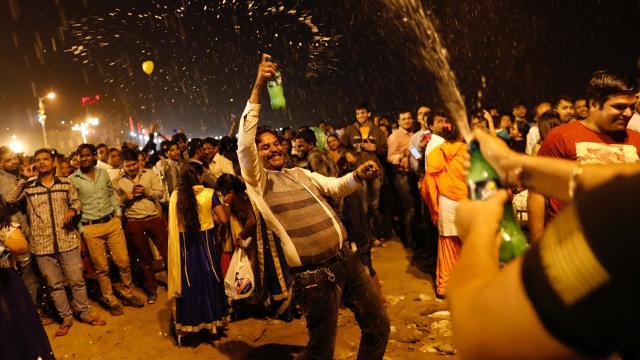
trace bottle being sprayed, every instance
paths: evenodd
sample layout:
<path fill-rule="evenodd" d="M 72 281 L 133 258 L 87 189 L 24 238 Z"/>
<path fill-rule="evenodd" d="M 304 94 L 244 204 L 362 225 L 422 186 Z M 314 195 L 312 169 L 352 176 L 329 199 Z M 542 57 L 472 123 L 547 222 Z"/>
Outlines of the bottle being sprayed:
<path fill-rule="evenodd" d="M 270 98 L 271 107 L 275 110 L 284 109 L 286 106 L 286 102 L 283 91 L 282 78 L 280 71 L 276 71 L 274 79 L 268 80 L 267 83 L 268 91 Z M 266 61 L 272 61 L 270 57 Z"/>
<path fill-rule="evenodd" d="M 469 149 L 471 157 L 471 162 L 467 179 L 470 199 L 483 200 L 495 194 L 501 186 L 498 175 L 495 171 L 482 155 L 478 143 L 474 141 L 469 144 Z M 528 242 L 516 219 L 514 210 L 510 201 L 507 201 L 504 206 L 504 212 L 500 229 L 500 235 L 502 239 L 499 251 L 499 261 L 505 263 L 525 253 L 528 249 Z"/>

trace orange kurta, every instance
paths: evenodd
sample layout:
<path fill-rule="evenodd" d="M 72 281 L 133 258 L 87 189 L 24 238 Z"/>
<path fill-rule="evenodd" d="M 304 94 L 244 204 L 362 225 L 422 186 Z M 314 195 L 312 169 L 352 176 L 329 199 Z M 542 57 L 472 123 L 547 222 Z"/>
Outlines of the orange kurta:
<path fill-rule="evenodd" d="M 462 142 L 458 142 L 452 143 L 448 141 L 437 147 L 428 155 L 426 172 L 421 190 L 421 194 L 425 202 L 428 205 L 433 222 L 437 225 L 439 210 L 437 196 L 442 195 L 454 201 L 460 201 L 467 198 L 468 194 L 464 172 L 463 164 L 464 160 L 464 155 L 467 151 L 467 145 Z"/>
<path fill-rule="evenodd" d="M 443 196 L 454 201 L 461 201 L 467 198 L 468 194 L 463 167 L 464 155 L 467 151 L 467 145 L 462 142 L 445 142 L 430 153 L 427 160 L 427 168 L 421 192 L 423 198 L 429 207 L 433 223 L 437 225 L 440 212 L 438 197 Z M 436 272 L 436 293 L 442 296 L 446 295 L 446 289 L 448 280 L 459 255 L 461 247 L 461 242 L 457 236 L 447 236 L 440 234 L 438 241 L 438 254 Z"/>

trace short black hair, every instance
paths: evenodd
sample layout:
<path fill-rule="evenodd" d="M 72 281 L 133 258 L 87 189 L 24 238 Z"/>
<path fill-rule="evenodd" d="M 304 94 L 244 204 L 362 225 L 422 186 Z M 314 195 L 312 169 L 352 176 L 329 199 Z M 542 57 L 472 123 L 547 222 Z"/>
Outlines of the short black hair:
<path fill-rule="evenodd" d="M 360 103 L 356 106 L 356 110 L 367 110 L 365 111 L 370 112 L 370 108 L 368 104 L 365 102 L 361 102 L 363 103 Z"/>
<path fill-rule="evenodd" d="M 564 94 L 556 97 L 552 105 L 553 109 L 557 109 L 561 101 L 565 101 L 570 103 L 572 104 L 574 103 L 572 99 L 568 95 L 564 95 Z"/>
<path fill-rule="evenodd" d="M 97 145 L 96 146 L 96 150 L 103 147 L 109 148 L 108 147 L 105 143 L 101 143 Z"/>
<path fill-rule="evenodd" d="M 197 151 L 198 150 L 202 148 L 204 143 L 202 139 L 198 138 L 192 138 L 189 142 L 187 148 L 187 153 L 189 157 L 194 157 Z"/>
<path fill-rule="evenodd" d="M 212 137 L 206 137 L 203 141 L 204 144 L 209 144 L 215 147 L 219 145 L 219 141 L 216 139 Z"/>
<path fill-rule="evenodd" d="M 183 142 L 187 142 L 188 140 L 185 134 L 183 133 L 177 133 L 172 136 L 171 140 L 177 143 L 181 141 Z"/>
<path fill-rule="evenodd" d="M 95 154 L 96 156 L 97 152 L 95 145 L 86 143 L 84 143 L 79 145 L 76 151 L 77 154 L 79 155 L 83 149 L 89 149 L 94 156 Z"/>
<path fill-rule="evenodd" d="M 315 146 L 317 142 L 317 138 L 314 131 L 310 129 L 305 129 L 301 131 L 296 135 L 295 139 L 302 139 L 307 143 L 312 144 Z"/>
<path fill-rule="evenodd" d="M 255 138 L 255 143 L 258 144 L 260 143 L 261 136 L 266 133 L 269 133 L 273 135 L 277 138 L 280 139 L 280 138 L 277 134 L 272 128 L 268 127 L 259 127 L 257 130 Z"/>
<path fill-rule="evenodd" d="M 127 160 L 128 161 L 134 160 L 137 161 L 138 159 L 139 152 L 133 149 L 126 147 L 121 150 L 120 155 L 123 161 Z"/>
<path fill-rule="evenodd" d="M 434 123 L 435 117 L 440 117 L 449 118 L 448 114 L 445 111 L 441 110 L 436 110 L 429 113 L 426 121 L 428 126 L 432 126 Z"/>
<path fill-rule="evenodd" d="M 33 156 L 34 160 L 39 154 L 44 153 L 48 153 L 53 161 L 55 158 L 53 151 L 50 149 L 45 148 L 41 148 L 41 149 L 36 150 Z"/>
<path fill-rule="evenodd" d="M 593 73 L 586 90 L 586 99 L 588 104 L 593 99 L 598 105 L 602 106 L 611 96 L 626 95 L 635 95 L 638 90 L 638 85 L 628 77 L 606 70 L 601 70 Z"/>
<path fill-rule="evenodd" d="M 527 107 L 525 103 L 523 101 L 517 100 L 514 104 L 512 108 L 513 109 L 515 109 L 521 106 Z"/>
<path fill-rule="evenodd" d="M 164 141 L 160 144 L 160 148 L 163 154 L 167 154 L 166 153 L 173 145 L 178 146 L 178 145 L 175 141 L 171 140 L 168 140 Z"/>

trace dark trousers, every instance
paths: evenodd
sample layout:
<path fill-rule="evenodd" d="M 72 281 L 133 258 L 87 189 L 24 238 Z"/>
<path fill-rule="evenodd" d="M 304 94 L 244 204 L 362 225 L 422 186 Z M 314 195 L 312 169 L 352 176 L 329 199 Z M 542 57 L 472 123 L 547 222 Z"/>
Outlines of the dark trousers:
<path fill-rule="evenodd" d="M 357 248 L 356 255 L 367 269 L 372 278 L 377 274 L 372 266 L 371 257 L 371 244 L 373 236 L 365 214 L 362 209 L 361 200 L 357 194 L 352 194 L 344 198 L 343 223 L 347 230 L 349 241 L 355 243 Z"/>
<path fill-rule="evenodd" d="M 165 226 L 164 220 L 160 217 L 156 217 L 146 220 L 136 221 L 132 219 L 128 219 L 126 226 L 126 237 L 134 246 L 139 256 L 140 267 L 144 275 L 146 290 L 150 292 L 156 292 L 157 288 L 157 284 L 152 264 L 153 260 L 153 256 L 148 239 L 150 237 L 166 264 L 168 249 L 168 233 Z"/>
<path fill-rule="evenodd" d="M 394 175 L 394 184 L 399 200 L 402 219 L 401 223 L 402 225 L 402 239 L 406 247 L 411 249 L 415 247 L 415 243 L 413 235 L 413 230 L 415 214 L 415 206 L 416 200 L 415 193 L 412 188 L 412 181 L 417 183 L 417 181 L 412 174 L 404 172 L 396 172 Z"/>
<path fill-rule="evenodd" d="M 31 253 L 29 253 L 25 256 L 22 257 L 25 259 L 17 261 L 19 271 L 21 279 L 22 279 L 33 302 L 38 307 L 37 295 L 40 283 L 40 280 L 35 268 L 37 265 L 34 259 L 34 255 Z"/>
<path fill-rule="evenodd" d="M 306 348 L 295 359 L 333 359 L 337 332 L 339 308 L 341 302 L 353 312 L 361 330 L 361 340 L 357 359 L 364 360 L 378 360 L 383 359 L 390 332 L 390 322 L 386 311 L 377 292 L 371 277 L 367 273 L 361 262 L 348 250 L 344 250 L 345 258 L 327 267 L 323 267 L 313 270 L 294 274 L 294 296 L 301 308 L 306 320 L 310 338 Z"/>

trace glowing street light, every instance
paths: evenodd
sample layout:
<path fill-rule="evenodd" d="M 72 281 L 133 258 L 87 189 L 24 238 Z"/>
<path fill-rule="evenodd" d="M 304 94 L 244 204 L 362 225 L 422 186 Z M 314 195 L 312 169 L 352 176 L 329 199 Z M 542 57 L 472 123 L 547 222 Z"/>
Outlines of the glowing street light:
<path fill-rule="evenodd" d="M 41 123 L 43 132 L 44 146 L 45 148 L 49 148 L 48 142 L 45 125 L 46 119 L 45 109 L 43 100 L 48 99 L 54 99 L 56 95 L 52 92 L 50 92 L 50 93 L 43 97 L 39 97 L 39 108 L 38 112 L 39 114 L 39 122 Z"/>
<path fill-rule="evenodd" d="M 9 145 L 10 148 L 13 152 L 18 153 L 22 153 L 24 149 L 24 147 L 21 141 L 17 140 L 17 136 L 16 135 L 12 135 L 11 137 L 12 139 Z"/>
<path fill-rule="evenodd" d="M 82 136 L 83 142 L 83 143 L 87 143 L 87 139 L 86 137 L 88 133 L 91 126 L 95 126 L 99 125 L 99 119 L 97 118 L 88 118 L 85 122 L 78 124 L 74 125 L 71 129 L 74 131 L 80 131 Z"/>

